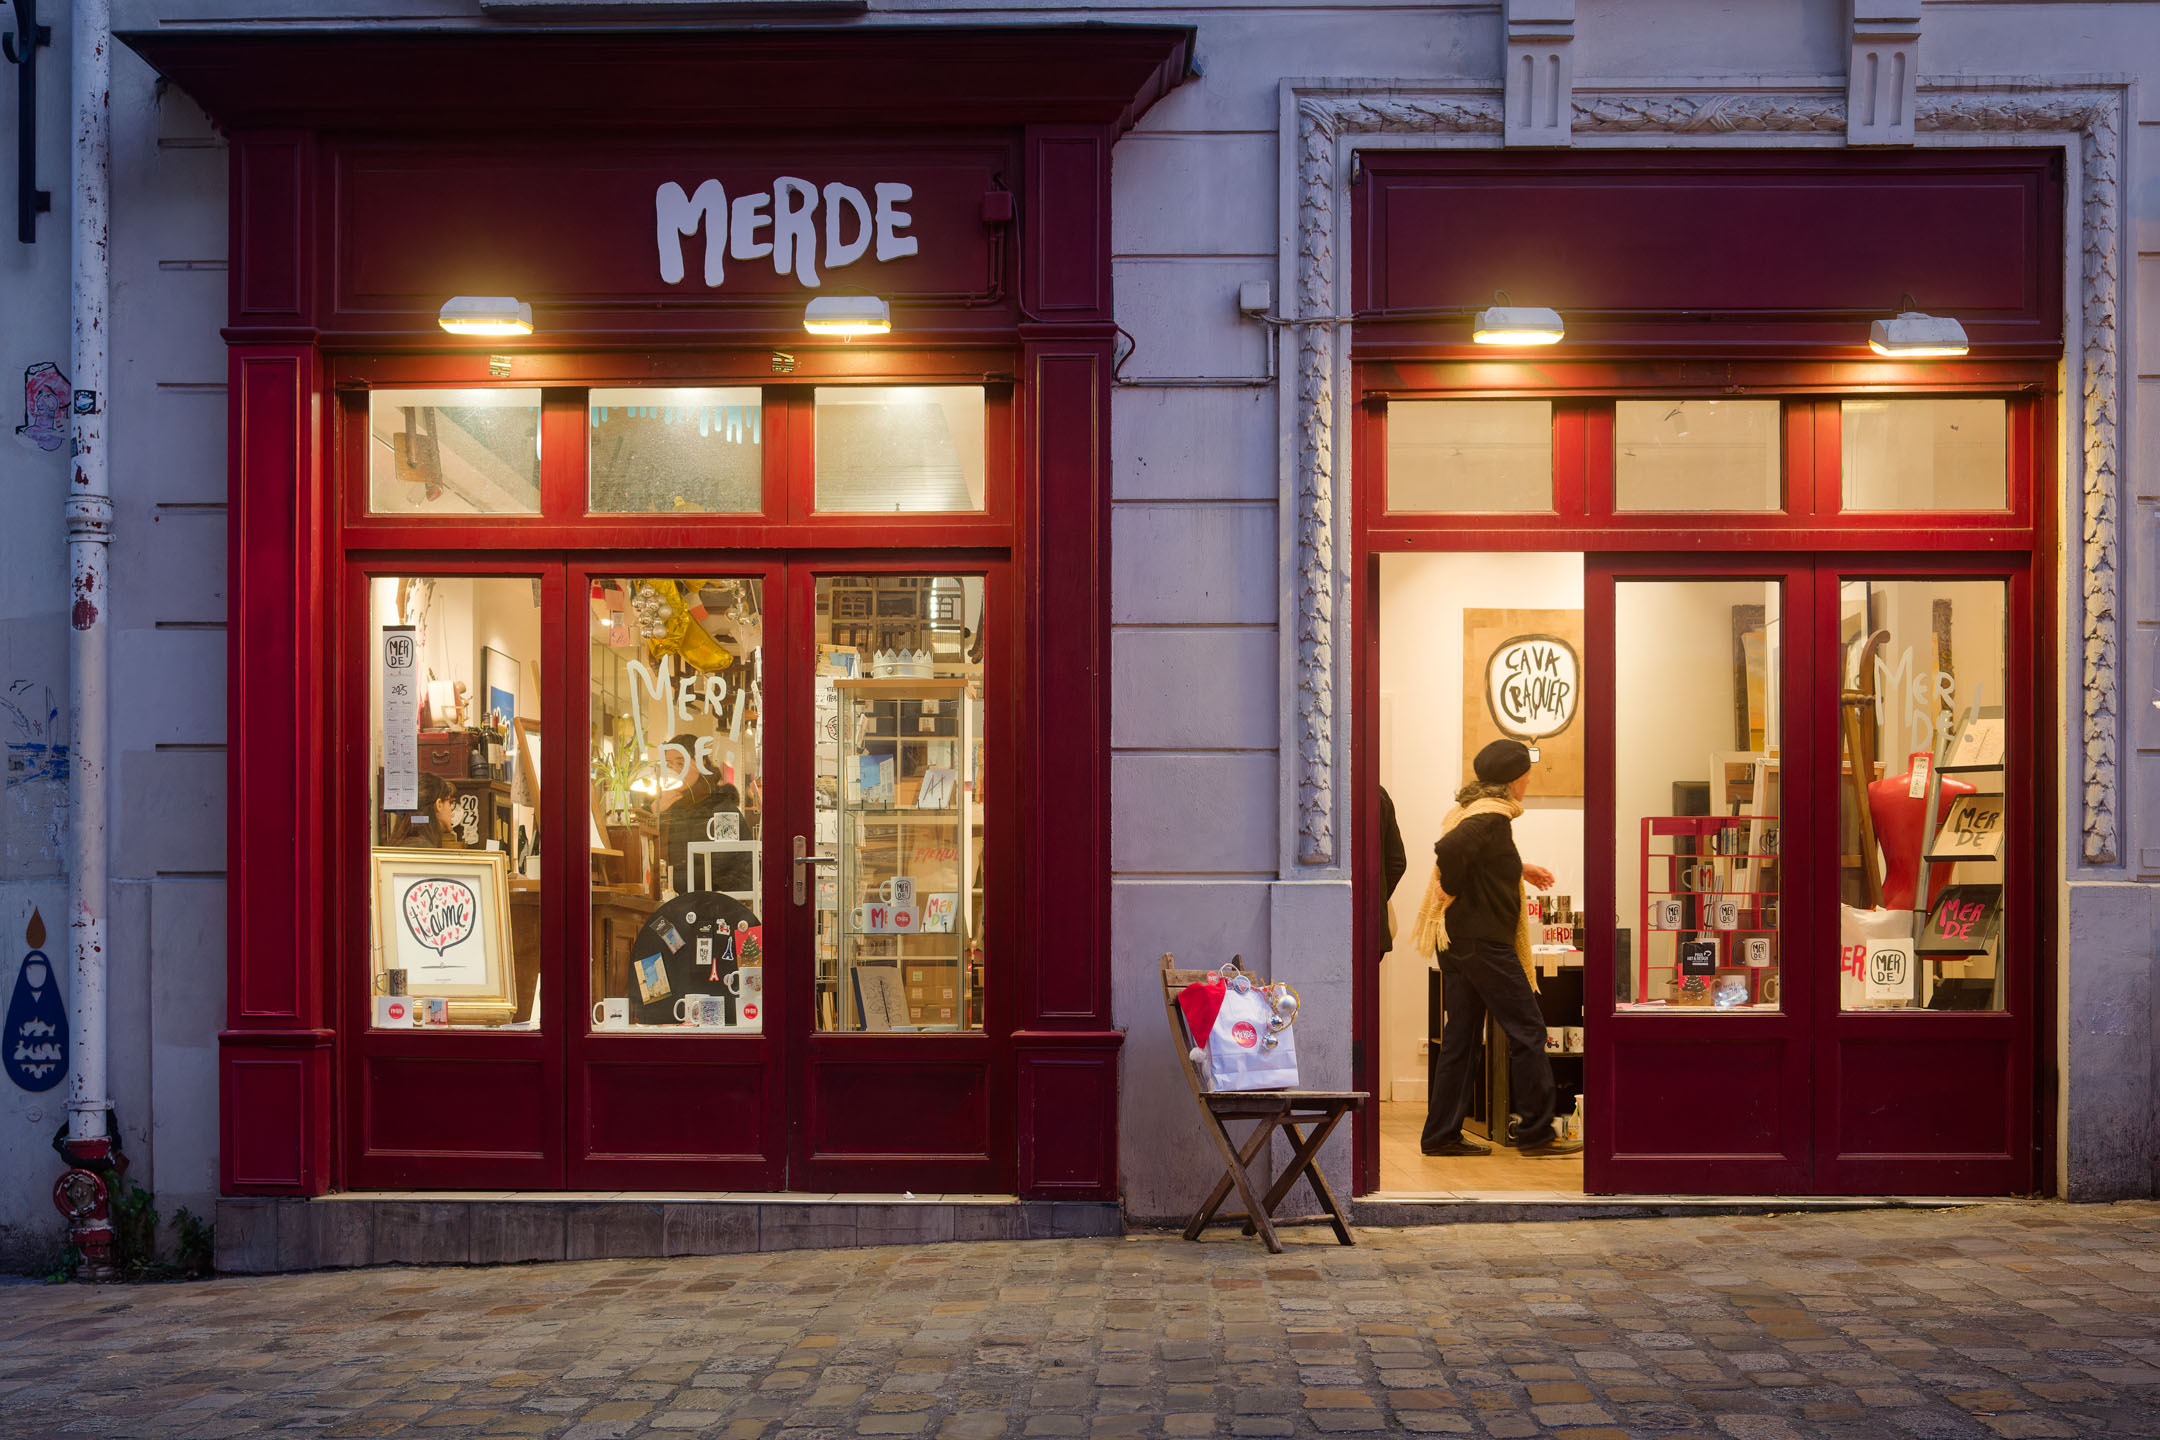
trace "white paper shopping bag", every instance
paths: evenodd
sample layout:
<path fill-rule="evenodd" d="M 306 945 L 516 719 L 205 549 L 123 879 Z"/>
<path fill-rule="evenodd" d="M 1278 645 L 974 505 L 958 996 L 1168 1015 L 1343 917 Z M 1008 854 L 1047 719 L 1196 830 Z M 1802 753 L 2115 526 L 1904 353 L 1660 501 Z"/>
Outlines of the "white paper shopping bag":
<path fill-rule="evenodd" d="M 1195 1059 L 1207 1088 L 1224 1092 L 1295 1088 L 1299 1082 L 1292 1033 L 1268 990 L 1236 974 L 1229 980 L 1218 974 L 1180 990 L 1178 1002 L 1195 1043 Z"/>

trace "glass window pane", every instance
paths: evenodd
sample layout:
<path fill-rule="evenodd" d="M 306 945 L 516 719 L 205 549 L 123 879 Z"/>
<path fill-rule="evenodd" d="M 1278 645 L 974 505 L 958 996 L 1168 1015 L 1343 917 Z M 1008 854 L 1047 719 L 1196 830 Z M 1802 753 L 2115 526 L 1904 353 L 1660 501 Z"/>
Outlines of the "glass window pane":
<path fill-rule="evenodd" d="M 692 388 L 688 389 L 595 389 L 588 394 L 590 475 L 589 508 L 595 512 L 640 513 L 756 513 L 762 509 L 762 395 L 757 388 Z"/>
<path fill-rule="evenodd" d="M 2008 831 L 2005 780 L 2006 586 L 1999 580 L 1847 579 L 1841 585 L 1841 640 L 1846 700 L 1840 716 L 1841 1009 L 1993 1010 L 2003 1008 L 2001 941 L 2005 906 L 2004 851 Z"/>
<path fill-rule="evenodd" d="M 1551 512 L 1552 508 L 1552 410 L 1548 401 L 1475 400 L 1390 402 L 1387 413 L 1387 506 L 1394 512 Z"/>
<path fill-rule="evenodd" d="M 1780 402 L 1773 400 L 1667 400 L 1616 402 L 1614 437 L 1615 509 L 1622 511 L 1776 511 L 1783 507 Z"/>
<path fill-rule="evenodd" d="M 760 1032 L 765 1022 L 764 874 L 763 869 L 762 667 L 763 591 L 759 578 L 651 578 L 598 579 L 589 592 L 589 811 L 585 827 L 591 879 L 588 1022 L 596 1031 L 656 1034 Z"/>
<path fill-rule="evenodd" d="M 370 510 L 376 513 L 487 514 L 538 513 L 539 507 L 540 392 L 536 390 L 474 389 L 377 391 L 370 394 Z"/>
<path fill-rule="evenodd" d="M 1841 402 L 1843 508 L 1858 511 L 2003 510 L 2007 505 L 2007 404 L 2002 399 L 1848 399 Z"/>
<path fill-rule="evenodd" d="M 539 695 L 540 615 L 537 579 L 529 577 L 378 577 L 370 581 L 371 886 L 369 968 L 372 1024 L 378 1028 L 461 1027 L 538 1028 L 540 1018 Z"/>
<path fill-rule="evenodd" d="M 816 1027 L 827 1032 L 980 1030 L 983 1024 L 984 816 L 984 581 L 973 575 L 821 576 L 817 588 L 815 852 L 835 862 L 819 868 L 816 901 Z"/>
<path fill-rule="evenodd" d="M 970 512 L 984 509 L 985 393 L 982 387 L 858 387 L 818 387 L 815 391 L 815 510 L 831 513 Z"/>
<path fill-rule="evenodd" d="M 1626 581 L 1616 586 L 1615 627 L 1624 648 L 1615 691 L 1616 752 L 1625 759 L 1616 779 L 1618 928 L 1614 967 L 1621 1009 L 1668 1008 L 1707 1015 L 1782 1007 L 1781 758 L 1779 739 L 1781 585 L 1764 580 Z"/>

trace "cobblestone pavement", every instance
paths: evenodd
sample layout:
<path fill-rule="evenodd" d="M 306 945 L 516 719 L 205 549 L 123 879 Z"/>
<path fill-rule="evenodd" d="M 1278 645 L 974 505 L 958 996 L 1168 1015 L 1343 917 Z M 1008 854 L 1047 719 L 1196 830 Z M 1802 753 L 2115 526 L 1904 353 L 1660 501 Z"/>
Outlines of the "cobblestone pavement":
<path fill-rule="evenodd" d="M 1231 1235 L 1195 1246 L 1168 1235 L 474 1269 L 392 1269 L 123 1288 L 0 1288 L 0 1436 L 226 1436 L 278 1428 L 344 1436 L 544 1435 L 569 1440 L 678 1435 L 781 1440 L 850 1436 L 1023 1437 L 1289 1436 L 1380 1431 L 1507 1437 L 1898 1437 L 2160 1435 L 2160 1203 L 1365 1230 L 1352 1250 L 1307 1231 L 1279 1258 Z"/>

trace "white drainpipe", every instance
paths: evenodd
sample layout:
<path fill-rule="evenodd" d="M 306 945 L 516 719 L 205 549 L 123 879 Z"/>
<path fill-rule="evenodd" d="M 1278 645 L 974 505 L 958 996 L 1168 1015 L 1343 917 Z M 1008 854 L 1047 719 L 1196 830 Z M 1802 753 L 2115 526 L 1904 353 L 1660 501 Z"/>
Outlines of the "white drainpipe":
<path fill-rule="evenodd" d="M 71 711 L 70 750 L 71 885 L 70 924 L 73 1013 L 73 1076 L 69 1104 L 69 1157 L 79 1169 L 110 1162 L 107 999 L 108 831 L 108 551 L 112 520 L 105 433 L 108 390 L 110 0 L 75 0 L 72 12 L 72 328 L 70 373 L 75 387 L 71 476 L 65 507 L 69 538 Z M 109 1270 L 110 1204 L 75 1207 L 71 1235 L 86 1261 L 86 1278 L 100 1278 Z"/>

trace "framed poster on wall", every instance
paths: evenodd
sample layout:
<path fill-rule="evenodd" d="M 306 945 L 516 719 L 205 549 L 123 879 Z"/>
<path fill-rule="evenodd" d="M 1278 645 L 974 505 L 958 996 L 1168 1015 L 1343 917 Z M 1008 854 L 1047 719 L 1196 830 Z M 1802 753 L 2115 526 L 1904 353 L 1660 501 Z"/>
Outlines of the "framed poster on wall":
<path fill-rule="evenodd" d="M 1464 609 L 1463 774 L 1468 779 L 1476 753 L 1495 739 L 1509 737 L 1535 744 L 1540 758 L 1533 766 L 1528 794 L 1534 797 L 1581 797 L 1583 793 L 1583 726 L 1579 715 L 1582 685 L 1583 615 L 1580 609 Z"/>

